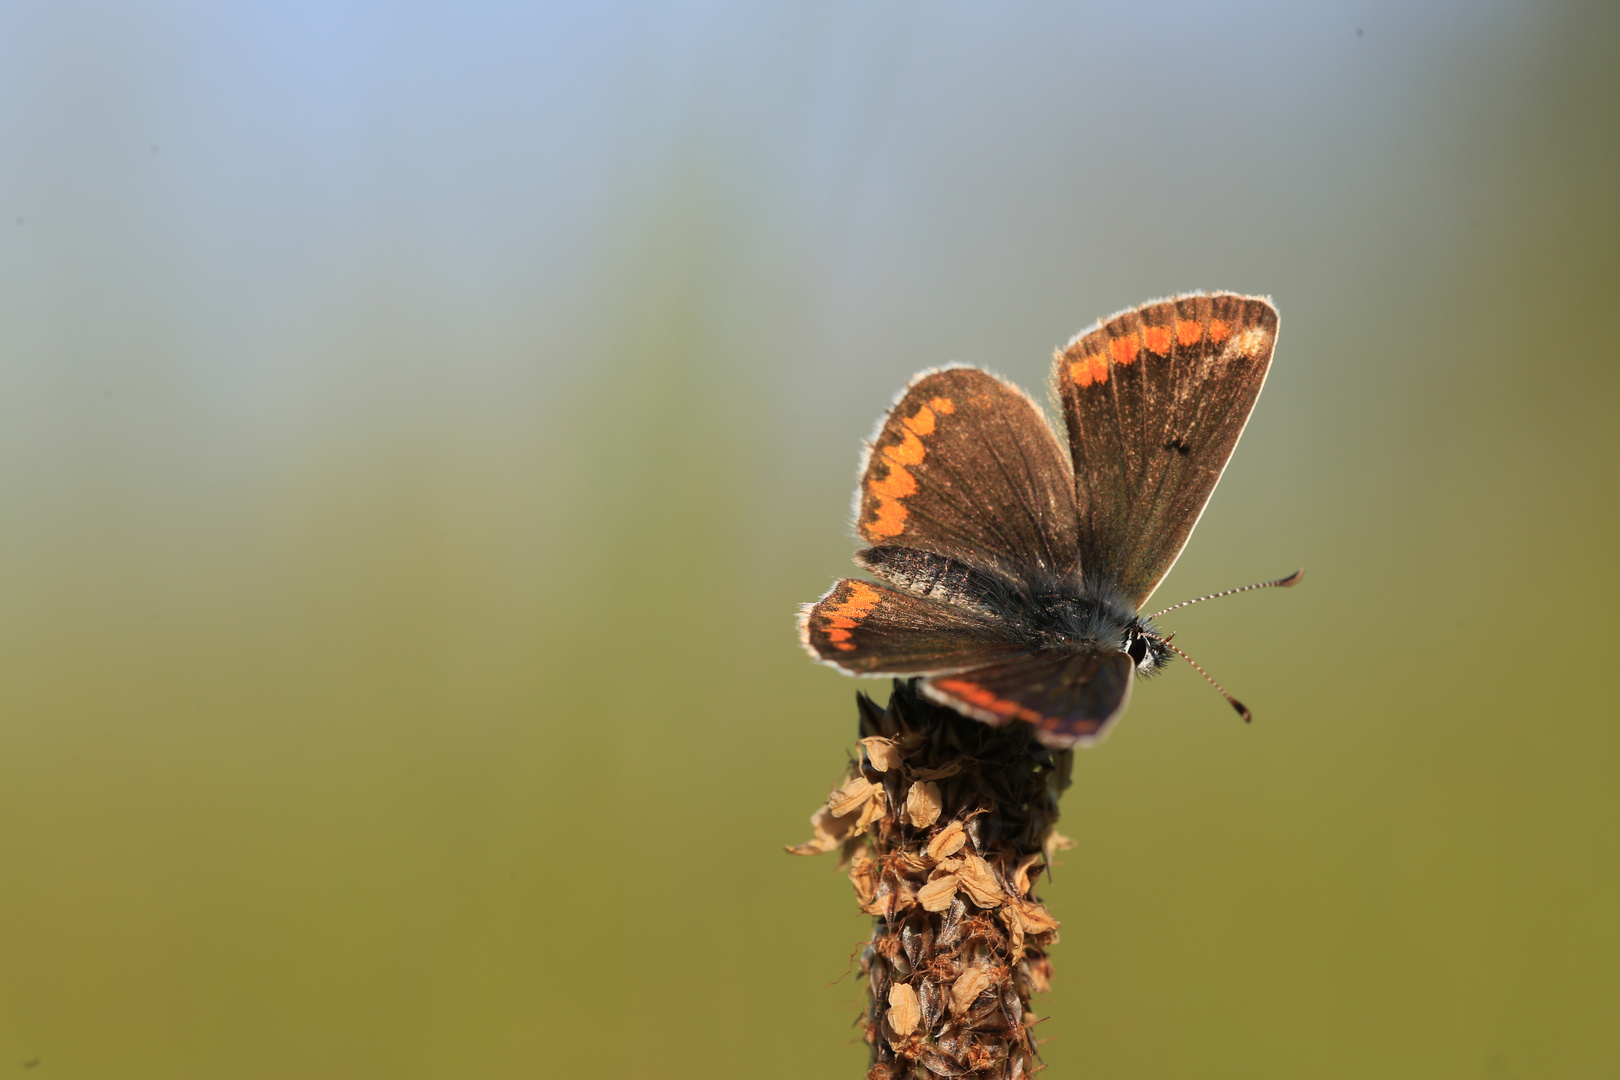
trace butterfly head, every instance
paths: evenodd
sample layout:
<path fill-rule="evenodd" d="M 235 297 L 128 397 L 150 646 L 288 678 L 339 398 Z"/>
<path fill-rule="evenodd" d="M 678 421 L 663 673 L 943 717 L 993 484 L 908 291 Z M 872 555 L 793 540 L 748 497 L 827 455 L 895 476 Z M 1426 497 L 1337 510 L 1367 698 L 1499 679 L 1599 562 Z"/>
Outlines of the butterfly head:
<path fill-rule="evenodd" d="M 1166 637 L 1159 634 L 1146 619 L 1137 618 L 1125 631 L 1122 637 L 1121 648 L 1134 662 L 1138 676 L 1151 675 L 1160 669 L 1172 653 Z"/>

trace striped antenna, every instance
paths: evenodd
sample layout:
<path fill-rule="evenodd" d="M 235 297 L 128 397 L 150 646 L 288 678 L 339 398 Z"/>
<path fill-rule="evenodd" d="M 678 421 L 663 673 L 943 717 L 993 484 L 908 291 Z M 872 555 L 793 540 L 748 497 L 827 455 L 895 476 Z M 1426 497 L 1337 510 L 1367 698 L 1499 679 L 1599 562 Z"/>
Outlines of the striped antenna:
<path fill-rule="evenodd" d="M 1230 694 L 1194 660 L 1178 647 L 1171 644 L 1168 638 L 1155 636 L 1158 641 L 1179 655 L 1190 664 L 1209 682 L 1242 717 L 1247 724 L 1252 721 L 1252 715 L 1244 705 Z"/>
<path fill-rule="evenodd" d="M 1150 622 L 1171 611 L 1207 600 L 1253 590 L 1274 587 L 1292 587 L 1302 579 L 1305 570 L 1301 569 L 1286 577 L 1222 591 L 1172 605 L 1147 617 Z"/>

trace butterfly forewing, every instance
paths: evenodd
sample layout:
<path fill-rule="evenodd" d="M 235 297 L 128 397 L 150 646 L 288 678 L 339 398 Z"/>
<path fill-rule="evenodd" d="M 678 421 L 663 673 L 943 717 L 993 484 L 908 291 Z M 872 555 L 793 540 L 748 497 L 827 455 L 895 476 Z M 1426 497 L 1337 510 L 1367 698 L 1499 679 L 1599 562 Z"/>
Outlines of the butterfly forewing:
<path fill-rule="evenodd" d="M 1026 650 L 1001 620 L 985 613 L 917 596 L 868 581 L 843 578 L 815 604 L 806 606 L 800 617 L 803 644 L 815 656 L 854 675 L 917 675 L 960 670 Z"/>
<path fill-rule="evenodd" d="M 1264 382 L 1276 338 L 1277 313 L 1267 300 L 1231 294 L 1179 297 L 1122 313 L 1078 337 L 1057 355 L 1054 377 L 1065 415 L 1073 460 L 1080 568 L 1089 581 L 1117 588 L 1139 608 L 1176 560 L 1227 464 Z"/>
<path fill-rule="evenodd" d="M 888 415 L 869 450 L 860 485 L 857 530 L 871 545 L 920 548 L 1023 580 L 1064 574 L 1072 569 L 1077 548 L 1073 480 L 1062 450 L 1038 409 L 1022 392 L 980 369 L 956 368 L 927 373 L 914 381 Z"/>
<path fill-rule="evenodd" d="M 954 674 L 936 676 L 922 684 L 925 694 L 979 720 L 998 726 L 1018 719 L 1030 723 L 1043 743 L 1062 748 L 1097 740 L 1125 707 L 1131 690 L 1134 666 L 1129 656 L 1117 650 L 1091 645 L 1071 649 L 1033 651 Z"/>

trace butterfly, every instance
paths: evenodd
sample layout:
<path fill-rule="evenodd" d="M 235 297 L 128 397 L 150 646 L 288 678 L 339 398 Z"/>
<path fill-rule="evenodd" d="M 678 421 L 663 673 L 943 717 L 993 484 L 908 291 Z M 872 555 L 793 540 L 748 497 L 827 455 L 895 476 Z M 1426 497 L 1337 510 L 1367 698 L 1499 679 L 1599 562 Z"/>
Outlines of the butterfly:
<path fill-rule="evenodd" d="M 1123 311 L 1088 328 L 1055 353 L 1053 380 L 1069 441 L 1066 455 L 1038 406 L 1020 389 L 977 367 L 925 370 L 906 387 L 866 448 L 855 505 L 856 531 L 868 545 L 853 560 L 878 581 L 847 578 L 800 612 L 801 639 L 811 655 L 850 674 L 916 677 L 926 697 L 993 726 L 1027 721 L 1044 744 L 1061 748 L 1097 741 L 1124 711 L 1136 677 L 1155 673 L 1177 649 L 1140 610 L 1179 557 L 1231 456 L 1265 381 L 1277 336 L 1278 314 L 1267 298 L 1219 293 L 1183 295 Z M 1298 582 L 1301 573 L 1212 596 Z M 1249 711 L 1220 691 L 1247 720 Z"/>

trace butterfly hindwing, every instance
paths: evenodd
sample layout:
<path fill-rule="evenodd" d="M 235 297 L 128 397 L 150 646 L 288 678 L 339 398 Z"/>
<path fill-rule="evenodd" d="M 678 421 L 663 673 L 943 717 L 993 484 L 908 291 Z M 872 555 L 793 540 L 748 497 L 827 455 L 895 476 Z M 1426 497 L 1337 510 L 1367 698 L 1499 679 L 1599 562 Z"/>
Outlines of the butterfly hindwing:
<path fill-rule="evenodd" d="M 1124 710 L 1132 687 L 1134 665 L 1130 657 L 1119 650 L 1095 645 L 1082 645 L 1074 649 L 1030 651 L 956 674 L 939 675 L 923 682 L 922 689 L 927 696 L 982 721 L 998 726 L 1020 719 L 1034 726 L 1038 737 L 1048 745 L 1061 748 L 1093 742 L 1102 737 L 1110 723 Z"/>
<path fill-rule="evenodd" d="M 1116 587 L 1139 608 L 1178 557 L 1230 457 L 1265 380 L 1276 337 L 1278 315 L 1268 300 L 1225 293 L 1179 297 L 1124 312 L 1081 334 L 1057 355 L 1054 378 L 1065 414 L 1075 477 L 1080 569 L 1087 577 Z"/>
<path fill-rule="evenodd" d="M 816 658 L 856 675 L 914 675 L 956 671 L 989 663 L 1023 650 L 1002 621 L 987 613 L 929 599 L 873 582 L 843 578 L 821 599 L 803 610 L 800 621 L 803 644 Z"/>
<path fill-rule="evenodd" d="M 1072 569 L 1077 544 L 1073 481 L 1067 460 L 1040 411 L 1020 390 L 985 372 L 968 367 L 928 372 L 914 381 L 886 417 L 868 452 L 858 493 L 857 530 L 873 546 L 919 548 L 1021 578 L 1061 575 Z"/>

